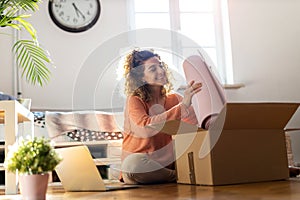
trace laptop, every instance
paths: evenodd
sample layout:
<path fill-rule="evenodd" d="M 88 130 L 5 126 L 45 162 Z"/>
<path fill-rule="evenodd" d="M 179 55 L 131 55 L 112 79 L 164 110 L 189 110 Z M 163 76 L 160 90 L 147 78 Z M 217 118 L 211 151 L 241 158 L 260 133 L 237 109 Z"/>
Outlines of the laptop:
<path fill-rule="evenodd" d="M 65 191 L 106 191 L 126 189 L 133 188 L 137 188 L 137 185 L 129 185 L 122 183 L 118 183 L 108 184 L 104 182 L 96 166 L 88 148 L 83 145 L 75 146 L 60 148 L 55 149 L 63 159 L 60 164 L 58 164 L 55 170 L 60 180 Z"/>

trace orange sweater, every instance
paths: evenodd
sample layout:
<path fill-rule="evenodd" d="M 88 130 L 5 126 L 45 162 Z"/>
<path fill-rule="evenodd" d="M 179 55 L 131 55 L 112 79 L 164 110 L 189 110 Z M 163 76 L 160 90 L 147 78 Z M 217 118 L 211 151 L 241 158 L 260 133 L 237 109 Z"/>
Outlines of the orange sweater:
<path fill-rule="evenodd" d="M 175 160 L 172 140 L 172 136 L 161 132 L 156 131 L 150 128 L 144 127 L 150 124 L 161 123 L 170 120 L 182 120 L 193 124 L 197 124 L 196 117 L 192 107 L 187 109 L 186 106 L 181 103 L 182 97 L 177 94 L 171 94 L 166 97 L 164 107 L 157 104 L 152 106 L 145 102 L 140 98 L 136 96 L 131 96 L 127 99 L 125 111 L 124 132 L 124 136 L 122 148 L 122 160 L 131 153 L 146 153 L 154 160 L 155 160 L 165 167 L 172 165 Z"/>

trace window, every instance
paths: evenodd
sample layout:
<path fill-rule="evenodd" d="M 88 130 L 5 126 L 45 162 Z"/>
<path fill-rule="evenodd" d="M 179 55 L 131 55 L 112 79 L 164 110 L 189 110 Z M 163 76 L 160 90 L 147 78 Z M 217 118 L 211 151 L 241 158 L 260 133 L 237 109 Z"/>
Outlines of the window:
<path fill-rule="evenodd" d="M 230 40 L 227 7 L 227 0 L 144 0 L 128 0 L 129 10 L 129 18 L 131 30 L 146 28 L 152 28 L 173 30 L 170 33 L 170 43 L 172 52 L 180 52 L 181 55 L 191 55 L 199 52 L 199 47 L 201 47 L 207 54 L 214 69 L 218 72 L 221 82 L 229 84 L 233 82 L 232 74 Z M 182 74 L 182 69 L 179 67 L 182 63 L 182 57 L 163 51 L 160 52 L 156 50 L 169 65 L 173 69 Z M 186 44 L 178 35 L 182 35 L 194 41 L 195 42 Z M 172 32 L 180 33 L 178 34 L 172 34 Z M 138 37 L 134 39 L 138 41 Z"/>

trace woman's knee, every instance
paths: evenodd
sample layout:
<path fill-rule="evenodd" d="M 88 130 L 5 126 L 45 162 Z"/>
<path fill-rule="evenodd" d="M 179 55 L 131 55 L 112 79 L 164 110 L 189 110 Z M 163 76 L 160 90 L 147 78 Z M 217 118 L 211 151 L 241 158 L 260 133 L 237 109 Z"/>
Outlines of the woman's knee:
<path fill-rule="evenodd" d="M 143 173 L 152 172 L 164 168 L 162 165 L 155 161 L 151 159 L 150 159 L 148 155 L 143 153 L 134 153 L 129 155 L 123 160 L 122 165 L 122 170 L 123 172 L 136 173 Z"/>
<path fill-rule="evenodd" d="M 145 155 L 141 153 L 134 153 L 129 155 L 123 160 L 122 164 L 122 168 L 121 166 L 123 172 L 135 173 L 138 172 L 141 165 L 141 164 L 145 158 Z"/>

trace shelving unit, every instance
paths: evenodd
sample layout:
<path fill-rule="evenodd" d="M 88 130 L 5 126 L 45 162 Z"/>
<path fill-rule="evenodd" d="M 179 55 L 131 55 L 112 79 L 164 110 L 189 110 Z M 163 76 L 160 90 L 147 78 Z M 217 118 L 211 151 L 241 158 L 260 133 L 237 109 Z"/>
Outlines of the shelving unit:
<path fill-rule="evenodd" d="M 4 171 L 5 170 L 4 167 L 4 162 L 3 164 L 4 160 L 4 157 L 5 145 L 0 145 L 0 171 Z M 3 159 L 2 157 L 3 155 Z"/>
<path fill-rule="evenodd" d="M 8 150 L 8 146 L 14 144 L 18 136 L 26 136 L 25 133 L 20 131 L 18 127 L 19 124 L 23 124 L 23 130 L 26 130 L 26 134 L 34 135 L 34 131 L 33 126 L 34 117 L 32 113 L 22 105 L 18 102 L 13 100 L 6 101 L 0 101 L 0 124 L 4 124 L 4 137 L 5 141 L 4 148 L 4 158 L 7 154 Z M 5 194 L 17 194 L 18 190 L 16 174 L 7 171 L 3 169 L 5 175 Z M 3 168 L 3 163 L 1 167 Z M 2 151 L 3 153 L 3 146 Z"/>
<path fill-rule="evenodd" d="M 16 101 L 0 101 L 0 124 L 4 124 L 4 136 L 5 142 L 0 140 L 0 187 L 4 187 L 6 191 L 6 194 L 16 194 L 18 189 L 16 184 L 16 175 L 12 173 L 6 171 L 3 164 L 5 156 L 8 150 L 8 146 L 13 144 L 20 135 L 18 134 L 23 131 L 17 129 L 25 129 L 34 137 L 34 127 L 33 123 L 34 119 L 33 113 L 32 113 Z M 55 142 L 55 148 L 59 148 L 78 145 L 87 145 L 94 159 L 95 163 L 104 179 L 114 180 L 119 178 L 119 170 L 121 163 L 121 152 L 122 138 L 117 140 L 106 140 L 83 142 L 70 141 L 66 142 Z M 25 124 L 19 127 L 19 123 Z M 24 133 L 20 134 L 25 137 Z M 10 133 L 18 133 L 15 135 Z"/>
<path fill-rule="evenodd" d="M 5 146 L 4 144 L 0 144 L 0 188 L 5 189 L 5 184 L 4 186 L 5 178 L 5 170 L 4 165 L 3 161 L 4 162 Z"/>

